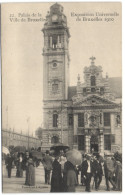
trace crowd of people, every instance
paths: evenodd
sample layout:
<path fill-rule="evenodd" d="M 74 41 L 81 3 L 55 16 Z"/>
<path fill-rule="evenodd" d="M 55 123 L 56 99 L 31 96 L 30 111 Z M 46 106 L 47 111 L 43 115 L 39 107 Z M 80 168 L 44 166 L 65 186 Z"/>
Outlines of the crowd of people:
<path fill-rule="evenodd" d="M 8 174 L 8 178 L 11 178 L 11 174 L 12 168 L 16 166 L 16 176 L 17 178 L 22 177 L 23 177 L 23 171 L 27 172 L 26 173 L 25 185 L 32 186 L 36 185 L 35 184 L 35 170 L 36 162 L 35 162 L 33 157 L 32 154 L 27 151 L 26 151 L 24 155 L 24 153 L 20 153 L 16 152 L 16 153 L 12 155 L 13 154 L 7 154 L 7 156 L 5 160 L 5 162 Z"/>
<path fill-rule="evenodd" d="M 108 157 L 108 156 L 103 158 L 102 156 L 98 155 L 89 154 L 85 154 L 83 155 L 82 164 L 80 165 L 76 165 L 74 166 L 71 162 L 67 160 L 66 155 L 62 149 L 56 156 L 49 155 L 51 153 L 47 150 L 44 157 L 40 160 L 43 165 L 45 174 L 45 184 L 50 184 L 51 188 L 50 192 L 75 192 L 77 184 L 78 186 L 79 184 L 79 173 L 81 176 L 81 183 L 84 187 L 85 185 L 85 191 L 90 193 L 91 189 L 91 188 L 95 188 L 97 192 L 100 188 L 103 176 L 105 177 L 106 191 L 110 191 L 112 185 L 112 190 L 121 191 L 122 191 L 122 161 L 116 156 Z M 35 167 L 39 165 L 33 157 L 32 154 L 27 151 L 25 153 L 16 153 L 13 155 L 8 154 L 5 162 L 8 173 L 8 178 L 11 178 L 11 171 L 14 165 L 15 166 L 16 166 L 17 171 L 16 172 L 16 177 L 23 177 L 23 171 L 25 170 L 26 173 L 25 178 L 25 185 L 30 186 L 34 186 L 36 185 L 35 180 Z"/>

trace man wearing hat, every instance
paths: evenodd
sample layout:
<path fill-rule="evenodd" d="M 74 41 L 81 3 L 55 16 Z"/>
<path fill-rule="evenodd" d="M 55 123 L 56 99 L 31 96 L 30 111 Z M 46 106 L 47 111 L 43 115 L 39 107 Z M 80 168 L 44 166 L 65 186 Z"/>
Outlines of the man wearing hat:
<path fill-rule="evenodd" d="M 85 179 L 85 184 L 86 188 L 85 191 L 90 192 L 90 186 L 91 178 L 93 174 L 93 164 L 91 160 L 91 155 L 89 154 L 86 155 L 86 159 L 87 160 L 83 161 L 81 171 L 81 173 Z"/>
<path fill-rule="evenodd" d="M 102 180 L 103 171 L 102 168 L 101 161 L 100 161 L 98 156 L 94 156 L 93 163 L 93 170 L 94 176 L 93 174 L 94 178 L 95 186 L 95 190 L 98 190 L 101 182 Z"/>
<path fill-rule="evenodd" d="M 44 157 L 42 162 L 44 167 L 45 173 L 45 184 L 50 184 L 50 175 L 52 168 L 53 159 L 52 158 L 49 154 L 49 153 L 48 149 L 46 152 L 46 156 Z"/>

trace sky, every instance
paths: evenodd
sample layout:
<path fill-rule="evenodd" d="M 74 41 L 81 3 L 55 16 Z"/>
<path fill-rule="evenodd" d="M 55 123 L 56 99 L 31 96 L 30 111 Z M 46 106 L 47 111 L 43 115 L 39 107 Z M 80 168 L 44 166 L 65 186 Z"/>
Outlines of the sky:
<path fill-rule="evenodd" d="M 42 73 L 43 60 L 42 51 L 44 43 L 42 29 L 45 21 L 37 22 L 27 22 L 27 14 L 28 15 L 36 14 L 38 16 L 38 12 L 43 17 L 34 17 L 45 19 L 45 17 L 49 8 L 54 3 L 25 3 L 17 4 L 12 3 L 8 4 L 2 5 L 2 127 L 6 128 L 8 123 L 8 128 L 14 129 L 17 132 L 23 132 L 27 135 L 28 125 L 27 119 L 29 118 L 30 134 L 34 133 L 37 128 L 42 125 L 42 79 L 43 71 Z M 96 56 L 95 65 L 102 65 L 104 77 L 107 71 L 109 76 L 110 77 L 117 77 L 121 76 L 121 67 L 122 63 L 121 52 L 122 47 L 121 36 L 121 15 L 120 11 L 121 7 L 121 3 L 60 3 L 64 8 L 64 12 L 67 17 L 69 29 L 71 36 L 69 41 L 70 65 L 70 85 L 76 85 L 77 81 L 77 75 L 80 74 L 81 79 L 83 82 L 83 70 L 85 66 L 89 66 L 90 62 L 89 58 L 92 56 Z M 119 16 L 114 17 L 114 21 L 83 21 L 80 16 L 81 21 L 76 21 L 76 17 L 72 14 L 95 13 L 95 12 L 112 13 L 117 12 Z M 10 16 L 19 20 L 23 18 L 26 22 L 14 22 L 10 20 Z M 22 15 L 22 18 L 17 16 Z"/>

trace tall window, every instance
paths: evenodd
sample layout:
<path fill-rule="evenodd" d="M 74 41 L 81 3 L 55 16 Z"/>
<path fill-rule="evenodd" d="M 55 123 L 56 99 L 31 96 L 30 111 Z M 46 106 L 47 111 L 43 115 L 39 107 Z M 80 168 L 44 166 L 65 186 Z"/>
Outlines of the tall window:
<path fill-rule="evenodd" d="M 111 150 L 111 135 L 104 135 L 104 149 L 107 150 Z"/>
<path fill-rule="evenodd" d="M 53 35 L 52 40 L 52 45 L 53 49 L 56 49 L 57 47 L 57 35 Z"/>
<path fill-rule="evenodd" d="M 55 114 L 54 112 L 53 117 L 53 127 L 57 127 L 58 125 L 58 114 Z"/>
<path fill-rule="evenodd" d="M 69 126 L 72 126 L 73 124 L 73 114 L 69 114 L 69 118 L 68 116 L 69 120 Z"/>
<path fill-rule="evenodd" d="M 95 76 L 91 76 L 91 86 L 95 86 L 96 84 L 96 80 Z"/>
<path fill-rule="evenodd" d="M 61 35 L 55 35 L 57 34 L 50 36 L 49 39 L 49 46 L 54 49 L 59 48 L 57 47 L 61 47 Z"/>
<path fill-rule="evenodd" d="M 78 116 L 78 127 L 84 127 L 84 113 L 79 113 Z"/>
<path fill-rule="evenodd" d="M 110 126 L 110 113 L 104 113 L 104 126 Z"/>

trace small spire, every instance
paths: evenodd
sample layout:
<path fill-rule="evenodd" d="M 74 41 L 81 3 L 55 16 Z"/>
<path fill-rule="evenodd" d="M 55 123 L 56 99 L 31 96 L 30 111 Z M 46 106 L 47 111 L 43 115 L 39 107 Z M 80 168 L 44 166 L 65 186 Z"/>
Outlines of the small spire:
<path fill-rule="evenodd" d="M 80 77 L 79 73 L 77 77 L 78 81 L 80 81 Z"/>
<path fill-rule="evenodd" d="M 106 71 L 106 77 L 108 80 L 108 73 Z"/>
<path fill-rule="evenodd" d="M 94 65 L 94 61 L 96 58 L 92 56 L 93 57 L 88 58 L 91 60 L 91 65 Z"/>

